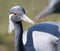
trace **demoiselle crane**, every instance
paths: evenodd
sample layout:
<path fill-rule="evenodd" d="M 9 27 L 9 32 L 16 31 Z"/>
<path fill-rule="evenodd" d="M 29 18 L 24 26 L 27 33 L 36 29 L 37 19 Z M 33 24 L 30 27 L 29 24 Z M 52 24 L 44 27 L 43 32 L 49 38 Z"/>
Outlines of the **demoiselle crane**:
<path fill-rule="evenodd" d="M 59 25 L 55 23 L 49 22 L 41 23 L 33 26 L 29 28 L 25 31 L 23 32 L 22 20 L 26 21 L 27 22 L 33 23 L 34 25 L 34 22 L 25 15 L 25 10 L 20 6 L 15 6 L 10 9 L 9 18 L 9 33 L 13 32 L 11 31 L 15 29 L 15 47 L 16 51 L 56 51 L 57 41 L 59 40 L 60 30 L 59 32 L 60 28 Z"/>

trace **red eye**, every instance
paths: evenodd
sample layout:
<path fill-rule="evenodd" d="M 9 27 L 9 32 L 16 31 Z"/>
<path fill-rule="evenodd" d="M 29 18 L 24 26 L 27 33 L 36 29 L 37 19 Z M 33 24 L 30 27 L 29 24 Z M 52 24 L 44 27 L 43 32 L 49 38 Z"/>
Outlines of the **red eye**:
<path fill-rule="evenodd" d="M 18 13 L 14 12 L 14 16 L 18 15 L 16 14 Z"/>

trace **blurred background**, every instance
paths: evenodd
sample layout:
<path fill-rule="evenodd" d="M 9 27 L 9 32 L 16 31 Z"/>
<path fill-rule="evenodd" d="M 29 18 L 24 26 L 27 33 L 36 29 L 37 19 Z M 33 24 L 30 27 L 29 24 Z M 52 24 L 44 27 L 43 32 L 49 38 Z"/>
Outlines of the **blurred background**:
<path fill-rule="evenodd" d="M 18 5 L 22 6 L 25 10 L 26 11 L 26 15 L 30 17 L 32 20 L 36 22 L 36 24 L 40 23 L 41 22 L 50 21 L 59 22 L 60 17 L 59 14 L 55 14 L 46 16 L 45 17 L 38 20 L 35 18 L 36 15 L 45 8 L 48 4 L 48 0 L 0 0 L 0 51 L 15 51 L 14 48 L 14 30 L 10 35 L 8 32 L 8 23 L 9 13 L 9 9 L 13 6 Z M 31 26 L 33 25 L 31 24 L 29 24 L 25 22 L 23 22 L 23 26 L 24 30 L 25 30 Z"/>

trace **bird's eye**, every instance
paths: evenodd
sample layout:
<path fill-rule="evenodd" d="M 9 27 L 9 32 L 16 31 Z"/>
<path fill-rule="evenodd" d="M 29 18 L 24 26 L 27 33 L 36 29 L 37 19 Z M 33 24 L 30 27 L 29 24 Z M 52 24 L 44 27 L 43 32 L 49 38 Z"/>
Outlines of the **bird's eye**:
<path fill-rule="evenodd" d="M 14 16 L 17 16 L 17 14 L 18 13 L 14 12 Z"/>

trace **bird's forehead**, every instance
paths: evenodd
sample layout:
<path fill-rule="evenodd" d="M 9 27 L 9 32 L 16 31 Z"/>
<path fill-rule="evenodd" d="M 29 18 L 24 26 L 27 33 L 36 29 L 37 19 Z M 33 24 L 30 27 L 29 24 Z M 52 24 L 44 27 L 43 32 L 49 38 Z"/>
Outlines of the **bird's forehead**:
<path fill-rule="evenodd" d="M 15 6 L 11 8 L 9 12 L 11 13 L 9 14 L 13 14 L 15 12 L 21 14 L 23 14 L 22 8 L 19 6 Z"/>

